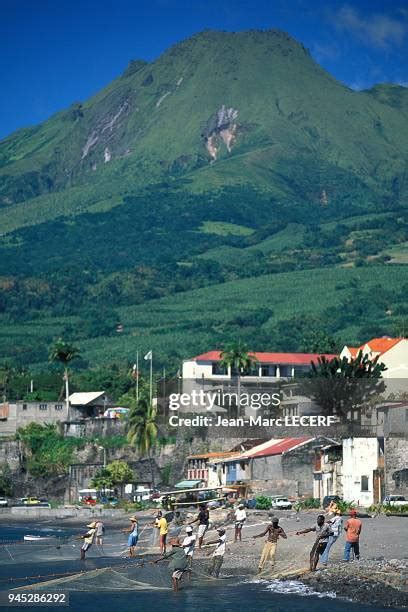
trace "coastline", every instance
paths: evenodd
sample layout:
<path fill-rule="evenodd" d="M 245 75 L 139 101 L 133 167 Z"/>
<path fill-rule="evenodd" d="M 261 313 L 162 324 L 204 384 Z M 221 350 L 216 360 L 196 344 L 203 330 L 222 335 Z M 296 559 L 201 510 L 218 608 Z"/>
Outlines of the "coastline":
<path fill-rule="evenodd" d="M 265 537 L 252 538 L 264 531 L 270 518 L 267 511 L 250 511 L 242 532 L 243 542 L 234 543 L 234 527 L 225 510 L 211 510 L 212 526 L 206 537 L 207 542 L 213 540 L 216 527 L 223 525 L 227 533 L 227 548 L 221 575 L 239 578 L 240 584 L 262 582 L 270 592 L 283 592 L 289 588 L 300 595 L 317 593 L 363 604 L 395 609 L 408 608 L 408 562 L 406 544 L 408 533 L 408 519 L 392 517 L 363 518 L 363 528 L 361 540 L 362 560 L 342 564 L 343 541 L 339 541 L 333 546 L 328 566 L 313 573 L 308 572 L 308 556 L 314 540 L 314 535 L 294 536 L 297 530 L 313 525 L 316 519 L 317 511 L 304 511 L 298 515 L 291 511 L 275 513 L 288 536 L 287 540 L 279 540 L 275 567 L 266 567 L 260 575 L 256 571 Z M 36 527 L 41 528 L 81 528 L 91 515 L 61 518 L 49 517 L 38 520 L 2 512 L 0 518 L 0 525 L 27 525 L 27 533 Z M 106 542 L 125 524 L 130 514 L 123 511 L 113 512 L 108 510 L 103 518 L 106 528 Z M 202 550 L 196 550 L 193 563 L 205 574 L 213 548 L 205 545 Z M 158 548 L 150 547 L 140 547 L 138 553 L 142 558 L 146 555 L 158 555 Z M 153 509 L 137 513 L 141 521 L 146 523 L 152 519 Z M 187 513 L 186 523 L 195 518 L 195 513 Z M 184 525 L 181 529 L 181 537 L 184 533 Z"/>

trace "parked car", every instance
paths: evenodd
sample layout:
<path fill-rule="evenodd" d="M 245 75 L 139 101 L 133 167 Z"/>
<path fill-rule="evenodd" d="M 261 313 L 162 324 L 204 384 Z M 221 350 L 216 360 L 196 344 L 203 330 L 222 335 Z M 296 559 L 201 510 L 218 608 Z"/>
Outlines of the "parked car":
<path fill-rule="evenodd" d="M 328 495 L 330 496 L 325 496 L 323 499 L 323 505 L 322 503 L 323 509 L 325 509 L 329 506 L 331 502 L 337 502 L 335 503 L 342 501 L 342 499 L 340 496 L 336 495 Z"/>
<path fill-rule="evenodd" d="M 291 509 L 292 507 L 292 502 L 286 497 L 272 497 L 271 500 L 271 507 L 274 509 Z"/>
<path fill-rule="evenodd" d="M 4 497 L 0 497 L 0 507 L 7 507 L 8 505 L 8 500 Z"/>
<path fill-rule="evenodd" d="M 119 504 L 119 500 L 118 498 L 109 496 L 110 497 L 103 497 L 105 496 L 101 497 L 100 496 L 99 503 L 106 505 L 108 505 L 111 507 L 115 507 Z"/>
<path fill-rule="evenodd" d="M 37 497 L 34 496 L 23 498 L 20 500 L 23 505 L 30 506 L 38 505 L 42 502 Z"/>
<path fill-rule="evenodd" d="M 403 506 L 408 505 L 408 501 L 404 496 L 398 495 L 387 495 L 384 499 L 382 503 L 385 505 L 398 506 Z"/>
<path fill-rule="evenodd" d="M 243 502 L 246 508 L 251 509 L 255 509 L 256 507 L 256 499 L 254 498 L 250 498 L 248 499 L 247 499 Z"/>
<path fill-rule="evenodd" d="M 88 506 L 95 506 L 97 502 L 98 501 L 94 498 L 90 496 L 89 496 L 82 498 L 82 503 Z"/>

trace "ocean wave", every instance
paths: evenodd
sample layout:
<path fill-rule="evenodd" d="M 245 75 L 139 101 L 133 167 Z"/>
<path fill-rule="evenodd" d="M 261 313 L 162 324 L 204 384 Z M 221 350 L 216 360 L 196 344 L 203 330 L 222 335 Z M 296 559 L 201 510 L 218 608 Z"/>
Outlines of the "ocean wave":
<path fill-rule="evenodd" d="M 265 585 L 265 590 L 271 591 L 275 593 L 302 596 L 313 596 L 321 598 L 337 598 L 336 593 L 332 592 L 327 592 L 321 593 L 314 590 L 300 581 L 294 580 L 276 580 L 278 579 L 271 580 L 260 579 L 251 581 L 253 582 Z"/>

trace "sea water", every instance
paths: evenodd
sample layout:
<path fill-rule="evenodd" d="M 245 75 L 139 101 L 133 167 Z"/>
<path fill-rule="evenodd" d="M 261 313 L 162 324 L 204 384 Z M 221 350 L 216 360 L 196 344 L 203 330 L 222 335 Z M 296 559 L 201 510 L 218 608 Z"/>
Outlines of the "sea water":
<path fill-rule="evenodd" d="M 235 579 L 214 580 L 207 585 L 186 584 L 177 594 L 171 591 L 151 590 L 131 592 L 69 592 L 69 610 L 75 611 L 100 612 L 104 610 L 126 612 L 152 608 L 156 611 L 181 612 L 193 610 L 197 612 L 249 612 L 253 610 L 261 612 L 328 612 L 378 612 L 386 608 L 357 604 L 338 598 L 329 593 L 325 595 L 315 593 L 298 581 L 280 581 L 252 579 L 248 577 L 237 584 Z M 120 560 L 103 557 L 87 559 L 84 566 L 78 559 L 31 564 L 27 558 L 23 563 L 0 564 L 0 590 L 12 589 L 20 585 L 35 582 L 33 579 L 25 581 L 17 580 L 26 576 L 43 576 L 54 573 L 77 572 L 118 564 Z M 25 534 L 54 536 L 64 538 L 78 534 L 78 529 L 60 529 L 44 526 L 26 528 L 19 525 L 0 527 L 0 541 L 22 541 Z M 170 572 L 167 583 L 161 586 L 170 586 Z"/>

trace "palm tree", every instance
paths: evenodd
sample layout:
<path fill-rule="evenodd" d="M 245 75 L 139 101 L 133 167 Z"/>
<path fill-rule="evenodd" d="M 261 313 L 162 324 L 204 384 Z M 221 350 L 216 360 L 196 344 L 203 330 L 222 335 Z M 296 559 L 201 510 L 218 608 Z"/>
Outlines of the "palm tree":
<path fill-rule="evenodd" d="M 142 457 L 148 456 L 150 463 L 152 482 L 154 488 L 154 472 L 153 461 L 150 453 L 155 446 L 157 440 L 158 430 L 156 422 L 157 414 L 157 409 L 150 402 L 149 397 L 145 391 L 139 396 L 139 400 L 134 402 L 131 406 L 129 414 L 127 439 L 131 445 L 136 447 Z"/>
<path fill-rule="evenodd" d="M 240 412 L 241 398 L 241 375 L 248 372 L 256 365 L 257 361 L 254 355 L 249 353 L 247 346 L 239 340 L 238 342 L 231 345 L 222 351 L 220 365 L 231 372 L 231 376 L 236 378 L 237 382 L 237 400 L 238 398 L 237 406 L 238 412 Z"/>
<path fill-rule="evenodd" d="M 70 420 L 69 405 L 69 375 L 68 364 L 74 359 L 78 357 L 80 352 L 78 348 L 68 343 L 61 338 L 60 338 L 51 346 L 49 354 L 49 360 L 53 362 L 59 362 L 63 364 L 64 368 L 64 374 L 63 378 L 65 382 L 65 398 L 67 410 L 67 419 Z"/>

